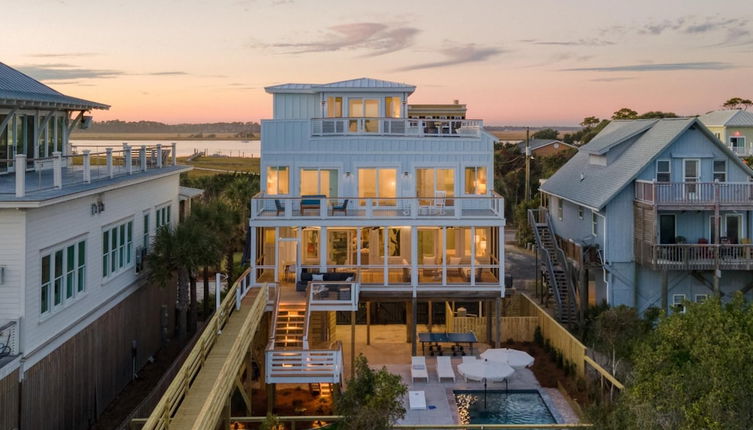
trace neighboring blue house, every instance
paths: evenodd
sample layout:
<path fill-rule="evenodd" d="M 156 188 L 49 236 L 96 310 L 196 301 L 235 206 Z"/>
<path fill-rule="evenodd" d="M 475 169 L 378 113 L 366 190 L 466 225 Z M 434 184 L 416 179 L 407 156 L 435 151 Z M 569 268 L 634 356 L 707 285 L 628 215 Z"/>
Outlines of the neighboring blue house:
<path fill-rule="evenodd" d="M 625 121 L 613 121 L 546 182 L 542 186 L 550 226 L 568 257 L 581 272 L 581 286 L 589 280 L 590 288 L 580 289 L 580 301 L 593 303 L 605 300 L 611 305 L 631 305 L 642 311 L 652 306 L 681 311 L 683 300 L 701 301 L 715 292 L 727 297 L 739 289 L 749 296 L 753 285 L 753 250 L 750 239 L 753 226 L 753 185 L 750 181 L 753 173 L 740 159 L 696 118 L 679 118 Z"/>

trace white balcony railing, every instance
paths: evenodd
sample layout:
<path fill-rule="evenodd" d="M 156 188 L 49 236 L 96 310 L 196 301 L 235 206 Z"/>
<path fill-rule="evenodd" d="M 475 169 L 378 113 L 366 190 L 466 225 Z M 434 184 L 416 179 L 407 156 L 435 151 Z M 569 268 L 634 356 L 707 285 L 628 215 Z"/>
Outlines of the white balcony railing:
<path fill-rule="evenodd" d="M 716 204 L 725 205 L 753 205 L 753 183 L 745 182 L 736 183 L 726 182 L 672 182 L 664 183 L 643 181 L 637 180 L 635 184 L 635 200 L 646 203 L 665 206 L 712 205 Z"/>
<path fill-rule="evenodd" d="M 467 197 L 402 197 L 378 198 L 346 197 L 330 198 L 320 195 L 295 197 L 269 196 L 259 192 L 251 201 L 251 219 L 258 219 L 382 219 L 425 219 L 446 218 L 450 219 L 473 218 L 493 218 L 504 219 L 504 198 L 495 192 L 491 192 L 486 195 Z"/>
<path fill-rule="evenodd" d="M 52 157 L 28 158 L 23 154 L 17 154 L 12 164 L 16 174 L 0 175 L 0 196 L 21 198 L 34 193 L 49 191 L 136 174 L 150 170 L 176 165 L 175 142 L 168 148 L 160 144 L 133 146 L 124 143 L 121 149 L 108 148 L 101 152 L 93 152 L 84 149 L 81 154 L 63 155 L 56 151 Z"/>
<path fill-rule="evenodd" d="M 0 359 L 5 357 L 18 355 L 20 342 L 19 335 L 19 320 L 11 320 L 0 323 Z"/>
<path fill-rule="evenodd" d="M 358 310 L 358 303 L 359 285 L 357 282 L 337 281 L 310 281 L 307 289 L 308 295 L 308 311 L 354 311 Z"/>
<path fill-rule="evenodd" d="M 416 119 L 394 118 L 362 117 L 344 117 L 342 118 L 315 118 L 311 120 L 311 136 L 377 135 L 423 137 L 479 137 L 483 126 L 483 120 L 451 119 Z"/>
<path fill-rule="evenodd" d="M 339 341 L 334 349 L 308 350 L 287 350 L 267 349 L 266 353 L 265 374 L 267 383 L 341 383 L 343 366 L 342 357 L 342 348 Z"/>

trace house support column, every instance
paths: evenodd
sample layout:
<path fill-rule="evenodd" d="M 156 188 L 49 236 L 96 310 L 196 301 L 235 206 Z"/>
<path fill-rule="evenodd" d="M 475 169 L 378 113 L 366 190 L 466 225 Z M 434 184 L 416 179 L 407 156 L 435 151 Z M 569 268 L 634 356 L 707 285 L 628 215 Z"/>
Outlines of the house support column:
<path fill-rule="evenodd" d="M 432 302 L 430 299 L 428 302 L 428 327 L 427 327 L 429 332 L 432 332 L 433 319 L 432 315 L 433 311 Z"/>
<path fill-rule="evenodd" d="M 501 334 L 502 326 L 501 322 L 502 322 L 501 316 L 502 306 L 502 298 L 498 296 L 495 300 L 495 324 L 496 328 L 495 333 L 495 338 L 494 342 L 495 348 L 500 348 L 501 344 Z"/>
<path fill-rule="evenodd" d="M 721 270 L 717 268 L 714 272 L 713 277 L 713 293 L 716 298 L 721 297 L 720 285 L 721 271 Z"/>
<path fill-rule="evenodd" d="M 371 313 L 371 308 L 370 303 L 368 300 L 366 303 L 366 345 L 370 345 L 370 333 Z"/>
<path fill-rule="evenodd" d="M 661 306 L 663 311 L 668 313 L 668 274 L 667 270 L 662 270 L 661 275 Z"/>
<path fill-rule="evenodd" d="M 273 384 L 267 384 L 267 410 L 268 414 L 270 414 L 274 413 L 275 402 L 276 390 L 276 384 L 272 383 Z"/>
<path fill-rule="evenodd" d="M 579 302 L 580 300 L 579 313 L 579 322 L 581 327 L 584 327 L 585 323 L 585 314 L 588 307 L 588 272 L 585 265 L 581 264 L 580 270 L 578 271 L 579 277 L 579 291 L 580 295 Z"/>
<path fill-rule="evenodd" d="M 353 379 L 355 372 L 355 348 L 356 326 L 355 324 L 356 320 L 356 312 L 351 310 L 350 320 L 351 318 L 351 350 L 350 357 L 351 368 L 350 375 Z"/>

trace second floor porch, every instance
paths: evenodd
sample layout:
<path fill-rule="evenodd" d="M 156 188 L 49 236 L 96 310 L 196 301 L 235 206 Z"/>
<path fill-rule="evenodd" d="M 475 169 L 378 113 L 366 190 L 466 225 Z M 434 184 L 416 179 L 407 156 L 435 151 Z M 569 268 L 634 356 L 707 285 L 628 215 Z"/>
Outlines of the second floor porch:
<path fill-rule="evenodd" d="M 728 208 L 742 208 L 749 209 L 753 208 L 753 183 L 749 182 L 662 182 L 635 180 L 635 201 L 659 208 L 694 209 L 719 207 Z"/>

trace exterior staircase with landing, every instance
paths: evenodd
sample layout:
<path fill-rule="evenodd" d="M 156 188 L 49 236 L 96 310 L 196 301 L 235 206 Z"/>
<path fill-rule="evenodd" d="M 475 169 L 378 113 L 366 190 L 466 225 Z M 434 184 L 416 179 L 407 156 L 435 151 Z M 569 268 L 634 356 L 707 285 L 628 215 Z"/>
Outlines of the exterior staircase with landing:
<path fill-rule="evenodd" d="M 567 260 L 564 253 L 557 243 L 547 209 L 545 208 L 529 209 L 528 213 L 529 223 L 533 231 L 540 258 L 540 268 L 545 282 L 556 303 L 555 316 L 558 321 L 565 325 L 572 325 L 577 323 L 577 309 L 576 294 L 568 266 Z"/>

